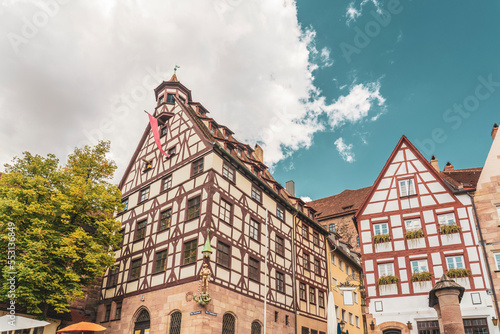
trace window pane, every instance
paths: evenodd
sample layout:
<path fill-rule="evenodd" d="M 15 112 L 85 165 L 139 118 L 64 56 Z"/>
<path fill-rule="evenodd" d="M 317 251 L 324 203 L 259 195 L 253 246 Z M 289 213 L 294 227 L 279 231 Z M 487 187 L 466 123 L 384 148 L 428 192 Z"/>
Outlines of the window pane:
<path fill-rule="evenodd" d="M 197 240 L 193 240 L 184 244 L 185 249 L 184 252 L 184 259 L 183 263 L 186 264 L 190 264 L 195 262 L 196 260 L 197 244 Z"/>
<path fill-rule="evenodd" d="M 188 219 L 192 219 L 200 216 L 200 196 L 198 196 L 188 201 Z"/>
<path fill-rule="evenodd" d="M 166 229 L 170 228 L 171 224 L 171 210 L 166 210 L 161 213 L 160 220 L 160 231 L 166 230 Z"/>
<path fill-rule="evenodd" d="M 259 281 L 260 274 L 259 261 L 251 258 L 249 260 L 249 278 L 256 281 Z"/>
<path fill-rule="evenodd" d="M 217 263 L 223 266 L 228 267 L 229 267 L 230 261 L 230 246 L 227 245 L 223 243 L 219 242 L 217 246 Z"/>
<path fill-rule="evenodd" d="M 231 213 L 232 205 L 226 201 L 222 199 L 220 205 L 220 211 L 219 218 L 223 221 L 227 223 L 230 223 Z"/>

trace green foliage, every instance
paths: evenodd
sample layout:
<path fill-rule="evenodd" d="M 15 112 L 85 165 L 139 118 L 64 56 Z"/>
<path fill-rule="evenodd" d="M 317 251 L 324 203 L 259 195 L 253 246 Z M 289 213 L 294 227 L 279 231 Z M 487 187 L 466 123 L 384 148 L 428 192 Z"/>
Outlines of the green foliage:
<path fill-rule="evenodd" d="M 377 287 L 383 285 L 394 284 L 399 282 L 399 278 L 395 276 L 391 275 L 386 275 L 388 276 L 383 276 L 378 279 L 377 282 Z"/>
<path fill-rule="evenodd" d="M 387 242 L 389 242 L 391 239 L 389 234 L 383 234 L 379 235 L 374 235 L 372 241 L 373 239 L 373 243 L 376 244 Z"/>
<path fill-rule="evenodd" d="M 119 231 L 122 225 L 113 217 L 115 211 L 122 209 L 121 193 L 117 187 L 108 182 L 112 177 L 116 167 L 114 162 L 106 158 L 110 146 L 108 142 L 101 142 L 94 147 L 86 146 L 69 155 L 67 164 L 61 167 L 57 158 L 51 154 L 45 157 L 24 152 L 22 158 L 14 158 L 12 165 L 5 165 L 6 173 L 0 176 L 0 263 L 4 282 L 0 288 L 0 300 L 6 302 L 12 298 L 6 278 L 12 277 L 8 272 L 15 272 L 16 284 L 15 299 L 17 304 L 27 307 L 28 312 L 43 316 L 50 306 L 58 312 L 69 312 L 68 302 L 82 296 L 85 288 L 92 284 L 103 275 L 106 268 L 114 263 L 113 249 L 118 246 L 121 238 Z M 9 266 L 7 255 L 9 244 L 9 228 L 12 228 L 10 238 L 15 231 L 15 262 Z"/>
<path fill-rule="evenodd" d="M 461 231 L 461 227 L 457 225 L 453 224 L 451 225 L 442 225 L 440 226 L 440 230 L 441 234 L 449 234 L 458 233 Z"/>
<path fill-rule="evenodd" d="M 409 240 L 414 239 L 422 238 L 424 237 L 424 233 L 423 233 L 422 229 L 417 229 L 419 230 L 407 231 L 405 234 L 405 239 Z"/>
<path fill-rule="evenodd" d="M 471 270 L 469 269 L 450 269 L 449 271 L 448 269 L 447 275 L 448 277 L 453 278 L 467 277 L 471 275 Z"/>
<path fill-rule="evenodd" d="M 431 273 L 427 271 L 422 271 L 424 272 L 417 273 L 413 273 L 412 276 L 412 282 L 416 282 L 429 281 L 432 279 L 432 275 Z"/>

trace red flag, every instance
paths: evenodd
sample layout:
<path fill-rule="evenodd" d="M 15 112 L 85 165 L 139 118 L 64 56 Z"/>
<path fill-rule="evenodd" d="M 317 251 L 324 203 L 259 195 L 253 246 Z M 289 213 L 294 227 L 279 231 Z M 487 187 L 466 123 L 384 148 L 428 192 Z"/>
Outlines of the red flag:
<path fill-rule="evenodd" d="M 160 141 L 160 136 L 159 132 L 158 123 L 157 119 L 153 116 L 146 112 L 148 114 L 151 127 L 154 137 L 156 144 L 161 153 L 165 155 L 168 158 L 170 158 L 170 155 L 168 154 L 162 149 Z"/>

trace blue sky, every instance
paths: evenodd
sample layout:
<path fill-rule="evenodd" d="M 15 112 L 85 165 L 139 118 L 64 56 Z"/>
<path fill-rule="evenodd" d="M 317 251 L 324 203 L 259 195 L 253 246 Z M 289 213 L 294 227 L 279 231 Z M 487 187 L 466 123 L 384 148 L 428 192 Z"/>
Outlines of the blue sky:
<path fill-rule="evenodd" d="M 427 159 L 434 153 L 442 169 L 448 160 L 457 168 L 479 167 L 484 163 L 491 143 L 490 133 L 493 123 L 500 121 L 500 63 L 498 59 L 500 48 L 500 26 L 498 22 L 500 3 L 496 1 L 434 1 L 402 1 L 390 12 L 388 6 L 391 1 L 366 1 L 363 6 L 360 1 L 312 1 L 298 0 L 297 5 L 298 19 L 302 27 L 311 27 L 316 33 L 316 49 L 331 49 L 332 66 L 318 69 L 314 72 L 314 82 L 326 98 L 333 100 L 345 93 L 341 86 L 374 81 L 380 82 L 380 93 L 385 99 L 384 105 L 372 114 L 381 113 L 376 121 L 366 118 L 345 125 L 333 131 L 326 131 L 315 134 L 312 146 L 306 150 L 300 150 L 277 164 L 274 175 L 282 184 L 289 179 L 295 180 L 298 195 L 316 199 L 338 193 L 345 189 L 354 189 L 372 185 L 400 137 L 404 134 L 419 148 Z M 340 136 L 346 145 L 352 145 L 353 162 L 346 162 L 338 153 L 334 144 Z M 360 15 L 349 22 L 347 11 L 352 6 Z M 377 19 L 377 11 L 383 13 L 385 27 Z M 465 105 L 461 115 L 453 105 Z M 475 90 L 481 85 L 478 99 Z M 355 36 L 364 33 L 367 39 Z M 482 81 L 494 81 L 485 86 Z"/>
<path fill-rule="evenodd" d="M 264 148 L 264 160 L 280 183 L 295 180 L 297 196 L 315 199 L 372 184 L 401 136 L 405 134 L 428 158 L 435 153 L 442 167 L 449 159 L 458 169 L 483 165 L 491 142 L 490 133 L 493 123 L 500 121 L 500 94 L 499 29 L 500 5 L 499 1 L 347 0 L 322 1 L 290 0 L 140 0 L 130 1 L 4 0 L 0 5 L 0 166 L 26 151 L 43 155 L 54 152 L 62 162 L 75 146 L 94 145 L 101 139 L 112 141 L 110 157 L 119 165 L 113 182 L 118 183 L 148 122 L 144 110 L 153 111 L 155 104 L 153 88 L 171 77 L 175 65 L 179 65 L 178 78 L 192 93 L 194 101 L 201 102 L 217 122 L 233 130 L 237 139 L 252 145 L 258 143 Z"/>

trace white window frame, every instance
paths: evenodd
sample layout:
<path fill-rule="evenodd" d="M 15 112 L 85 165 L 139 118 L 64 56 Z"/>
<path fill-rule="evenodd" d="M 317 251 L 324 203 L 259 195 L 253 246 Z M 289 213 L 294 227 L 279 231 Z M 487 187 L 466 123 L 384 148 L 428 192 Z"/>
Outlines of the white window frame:
<path fill-rule="evenodd" d="M 357 328 L 360 328 L 360 325 L 359 316 L 356 315 L 355 318 L 355 324 Z"/>
<path fill-rule="evenodd" d="M 235 169 L 227 163 L 224 163 L 223 166 L 222 174 L 224 178 L 231 180 L 229 181 L 234 181 L 235 177 Z"/>
<path fill-rule="evenodd" d="M 415 183 L 413 178 L 410 178 L 406 179 L 398 180 L 398 182 L 400 193 L 400 197 L 405 197 L 409 196 L 416 195 Z"/>
<path fill-rule="evenodd" d="M 500 253 L 494 253 L 494 256 L 497 270 L 500 270 Z"/>
<path fill-rule="evenodd" d="M 446 262 L 448 270 L 453 269 L 463 269 L 465 268 L 465 264 L 463 255 L 459 255 L 455 256 L 450 256 L 446 257 Z M 461 263 L 461 267 L 458 266 L 458 263 Z M 457 261 L 457 259 L 460 259 L 460 262 Z M 452 267 L 450 267 L 450 265 L 451 263 Z"/>
<path fill-rule="evenodd" d="M 387 263 L 382 263 L 378 264 L 378 267 L 379 277 L 390 276 L 388 275 L 394 276 L 394 264 L 391 262 Z"/>
<path fill-rule="evenodd" d="M 411 218 L 413 219 L 408 219 L 404 221 L 405 223 L 406 231 L 416 231 L 422 229 L 421 222 L 420 218 Z"/>
<path fill-rule="evenodd" d="M 428 272 L 429 271 L 428 266 L 427 259 L 421 259 L 419 260 L 414 260 L 410 262 L 412 274 L 424 272 Z"/>
<path fill-rule="evenodd" d="M 373 224 L 374 231 L 374 235 L 382 235 L 387 234 L 389 233 L 388 224 L 386 221 L 385 223 L 381 223 Z M 384 232 L 385 229 L 385 234 Z"/>
<path fill-rule="evenodd" d="M 451 212 L 449 213 L 440 214 L 437 216 L 438 218 L 439 225 L 457 225 L 456 220 L 454 212 Z M 450 223 L 450 218 L 452 218 L 453 222 L 454 223 Z"/>

